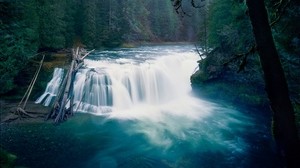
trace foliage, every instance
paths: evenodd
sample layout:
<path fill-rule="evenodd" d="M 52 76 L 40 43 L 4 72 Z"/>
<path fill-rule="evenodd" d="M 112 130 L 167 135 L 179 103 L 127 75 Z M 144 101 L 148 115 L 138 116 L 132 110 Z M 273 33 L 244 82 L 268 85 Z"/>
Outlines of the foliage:
<path fill-rule="evenodd" d="M 16 77 L 27 63 L 29 59 L 39 51 L 56 51 L 65 48 L 73 47 L 73 45 L 82 45 L 88 48 L 117 47 L 124 43 L 131 43 L 143 41 L 177 41 L 186 40 L 186 35 L 179 32 L 188 32 L 184 28 L 186 23 L 192 24 L 195 33 L 190 33 L 196 35 L 198 21 L 196 17 L 189 18 L 182 20 L 180 15 L 177 15 L 170 0 L 106 0 L 63 0 L 59 1 L 55 0 L 25 0 L 21 1 L 13 0 L 5 0 L 0 2 L 1 15 L 0 22 L 0 71 L 1 75 L 0 82 L 0 94 L 6 93 L 16 87 Z M 196 38 L 189 38 L 194 40 Z"/>
<path fill-rule="evenodd" d="M 45 49 L 55 49 L 64 48 L 66 43 L 64 35 L 66 30 L 66 22 L 64 21 L 65 7 L 65 0 L 60 1 L 52 0 L 39 0 L 38 12 L 40 19 L 39 27 L 40 43 L 40 48 Z"/>
<path fill-rule="evenodd" d="M 10 90 L 15 87 L 14 82 L 14 78 L 19 72 L 22 67 L 31 57 L 38 49 L 38 34 L 36 33 L 38 28 L 37 25 L 37 15 L 35 15 L 35 8 L 33 4 L 35 4 L 35 0 L 27 0 L 25 1 L 1 2 L 1 16 L 3 15 L 6 17 L 2 17 L 0 21 L 0 72 L 1 76 L 0 81 L 1 88 L 0 89 L 0 94 Z M 28 19 L 29 15 L 32 19 Z"/>
<path fill-rule="evenodd" d="M 289 86 L 290 94 L 293 101 L 300 100 L 299 89 L 300 91 L 300 67 L 300 33 L 299 35 L 300 24 L 298 21 L 300 18 L 300 3 L 292 0 L 266 0 L 266 6 L 268 10 L 270 23 L 274 22 L 275 23 L 272 27 L 272 31 L 278 52 L 279 52 L 281 61 Z M 231 0 L 230 3 L 219 0 L 214 0 L 209 6 L 209 26 L 208 24 L 209 34 L 208 39 L 210 47 L 216 48 L 221 47 L 226 49 L 229 55 L 233 55 L 245 52 L 254 42 L 251 27 L 247 13 L 247 9 L 243 1 Z M 251 57 L 248 61 L 246 67 L 251 69 L 255 72 L 257 77 L 260 73 L 260 64 L 255 57 Z M 227 53 L 223 55 L 226 57 Z M 248 78 L 252 80 L 254 78 Z"/>
<path fill-rule="evenodd" d="M 215 48 L 220 47 L 227 48 L 231 52 L 237 54 L 237 53 L 246 52 L 254 43 L 254 39 L 252 34 L 250 21 L 248 17 L 245 12 L 246 12 L 246 5 L 235 0 L 231 0 L 226 2 L 226 3 L 221 0 L 215 0 L 209 5 L 208 24 L 208 28 L 209 32 L 208 37 L 208 43 L 211 48 Z"/>
<path fill-rule="evenodd" d="M 221 0 L 213 0 L 208 6 L 208 43 L 210 48 L 222 48 L 227 50 L 226 52 L 233 57 L 236 54 L 246 53 L 249 48 L 255 44 L 253 37 L 252 30 L 247 12 L 247 8 L 243 0 L 232 0 L 225 2 Z M 277 0 L 267 0 L 266 3 L 269 13 L 270 18 L 270 22 L 272 22 L 279 18 L 276 23 L 272 28 L 277 48 L 281 56 L 281 60 L 287 76 L 290 81 L 290 85 L 300 85 L 292 81 L 299 81 L 300 77 L 298 74 L 300 74 L 299 68 L 300 64 L 300 60 L 299 56 L 300 52 L 300 38 L 299 31 L 300 25 L 298 21 L 300 18 L 300 6 L 299 2 L 286 0 L 281 1 Z M 254 66 L 258 69 L 260 65 L 257 62 Z"/>
<path fill-rule="evenodd" d="M 300 63 L 300 32 L 299 34 L 300 24 L 299 22 L 300 18 L 300 2 L 290 1 L 282 14 L 279 21 L 273 26 L 273 34 L 276 41 L 276 46 L 280 54 L 283 67 L 288 80 L 292 98 L 300 100 L 300 96 L 299 92 L 300 88 L 300 67 L 299 69 Z M 270 5 L 271 16 L 275 15 L 277 8 L 272 5 Z M 287 3 L 287 0 L 281 2 L 283 3 Z M 274 16 L 271 20 L 275 20 Z"/>

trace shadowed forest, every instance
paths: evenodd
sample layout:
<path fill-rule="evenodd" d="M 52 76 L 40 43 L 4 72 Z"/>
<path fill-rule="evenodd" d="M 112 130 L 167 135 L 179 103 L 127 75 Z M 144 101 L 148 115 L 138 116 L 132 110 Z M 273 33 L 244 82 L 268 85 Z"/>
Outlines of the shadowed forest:
<path fill-rule="evenodd" d="M 87 48 L 92 48 L 117 47 L 128 44 L 146 42 L 163 42 L 186 41 L 198 41 L 197 35 L 201 33 L 201 10 L 193 9 L 187 1 L 186 3 L 187 9 L 190 14 L 188 17 L 176 14 L 171 1 L 167 0 L 162 1 L 156 0 L 143 0 L 139 1 L 133 0 L 124 1 L 114 0 L 91 0 L 87 1 L 77 0 L 64 0 L 60 1 L 50 0 L 28 0 L 24 1 L 12 0 L 1 2 L 1 65 L 1 94 L 5 93 L 14 87 L 14 78 L 24 66 L 36 53 L 46 51 L 56 51 L 67 48 L 71 48 L 75 45 L 82 45 Z"/>

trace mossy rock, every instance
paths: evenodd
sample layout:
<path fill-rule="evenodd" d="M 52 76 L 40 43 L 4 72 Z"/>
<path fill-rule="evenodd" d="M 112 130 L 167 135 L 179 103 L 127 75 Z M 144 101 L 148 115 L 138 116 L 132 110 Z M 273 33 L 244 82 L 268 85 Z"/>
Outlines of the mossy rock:
<path fill-rule="evenodd" d="M 200 84 L 208 80 L 209 78 L 209 76 L 205 73 L 202 71 L 199 70 L 195 72 L 190 78 L 192 84 Z"/>
<path fill-rule="evenodd" d="M 211 81 L 194 84 L 192 85 L 194 90 L 198 90 L 200 95 L 209 98 L 223 100 L 234 103 L 235 104 L 241 104 L 253 106 L 264 106 L 267 102 L 268 101 L 267 97 L 264 93 L 264 92 L 259 91 L 253 86 L 245 84 L 236 83 L 224 81 L 215 80 L 211 80 Z"/>

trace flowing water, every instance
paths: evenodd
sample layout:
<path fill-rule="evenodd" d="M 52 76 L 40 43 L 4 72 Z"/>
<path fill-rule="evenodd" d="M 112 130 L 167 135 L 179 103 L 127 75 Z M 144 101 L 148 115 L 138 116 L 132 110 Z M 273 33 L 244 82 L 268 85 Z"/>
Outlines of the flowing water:
<path fill-rule="evenodd" d="M 165 46 L 146 46 L 130 49 L 120 49 L 95 52 L 85 60 L 85 67 L 77 72 L 74 88 L 74 94 L 76 115 L 65 122 L 57 126 L 49 124 L 33 124 L 13 129 L 14 125 L 2 134 L 15 142 L 5 141 L 9 149 L 20 155 L 19 164 L 30 167 L 65 167 L 106 168 L 124 167 L 138 168 L 142 167 L 157 168 L 164 167 L 168 168 L 218 167 L 280 167 L 280 163 L 273 150 L 273 144 L 270 133 L 268 120 L 254 115 L 259 113 L 254 110 L 239 110 L 202 99 L 194 95 L 191 88 L 189 78 L 197 66 L 198 56 L 192 45 L 169 45 Z M 56 69 L 53 78 L 49 83 L 45 92 L 38 101 L 49 104 L 56 94 L 55 90 L 63 75 L 63 70 Z"/>

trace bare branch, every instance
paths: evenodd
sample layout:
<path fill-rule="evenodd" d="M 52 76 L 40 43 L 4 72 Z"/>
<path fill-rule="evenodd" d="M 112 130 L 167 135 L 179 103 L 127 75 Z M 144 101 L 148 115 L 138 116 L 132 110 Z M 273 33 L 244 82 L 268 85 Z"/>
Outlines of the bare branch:
<path fill-rule="evenodd" d="M 173 5 L 177 14 L 180 14 L 183 18 L 183 16 L 187 16 L 191 17 L 191 15 L 187 14 L 183 8 L 182 5 L 182 0 L 171 0 L 173 3 Z M 205 6 L 205 3 L 201 5 L 197 5 L 195 2 L 195 0 L 191 0 L 191 3 L 192 7 L 197 8 L 201 8 Z M 201 2 L 205 1 L 206 0 L 201 0 Z"/>
<path fill-rule="evenodd" d="M 254 54 L 257 50 L 256 45 L 253 44 L 249 50 L 245 53 L 239 54 L 237 54 L 226 62 L 222 64 L 225 66 L 226 66 L 230 63 L 238 59 L 243 58 L 239 67 L 239 70 L 237 71 L 238 73 L 244 70 L 247 64 L 247 59 L 250 54 Z"/>
<path fill-rule="evenodd" d="M 279 22 L 284 13 L 284 12 L 289 4 L 290 2 L 290 0 L 287 0 L 285 4 L 283 0 L 281 0 L 272 7 L 276 7 L 275 17 L 276 17 L 270 24 L 271 27 L 275 25 L 275 24 Z"/>
<path fill-rule="evenodd" d="M 86 57 L 92 52 L 96 50 L 94 49 L 92 50 L 87 53 L 81 58 L 78 59 L 82 60 Z"/>
<path fill-rule="evenodd" d="M 202 57 L 204 54 L 204 53 L 201 54 L 199 50 L 199 49 L 195 43 L 195 47 L 197 52 L 200 57 L 201 60 L 205 59 Z"/>
<path fill-rule="evenodd" d="M 195 0 L 191 0 L 191 3 L 194 8 L 201 8 L 205 6 L 205 4 L 200 5 L 196 5 L 195 2 Z M 206 0 L 201 0 L 201 2 L 205 1 Z"/>

